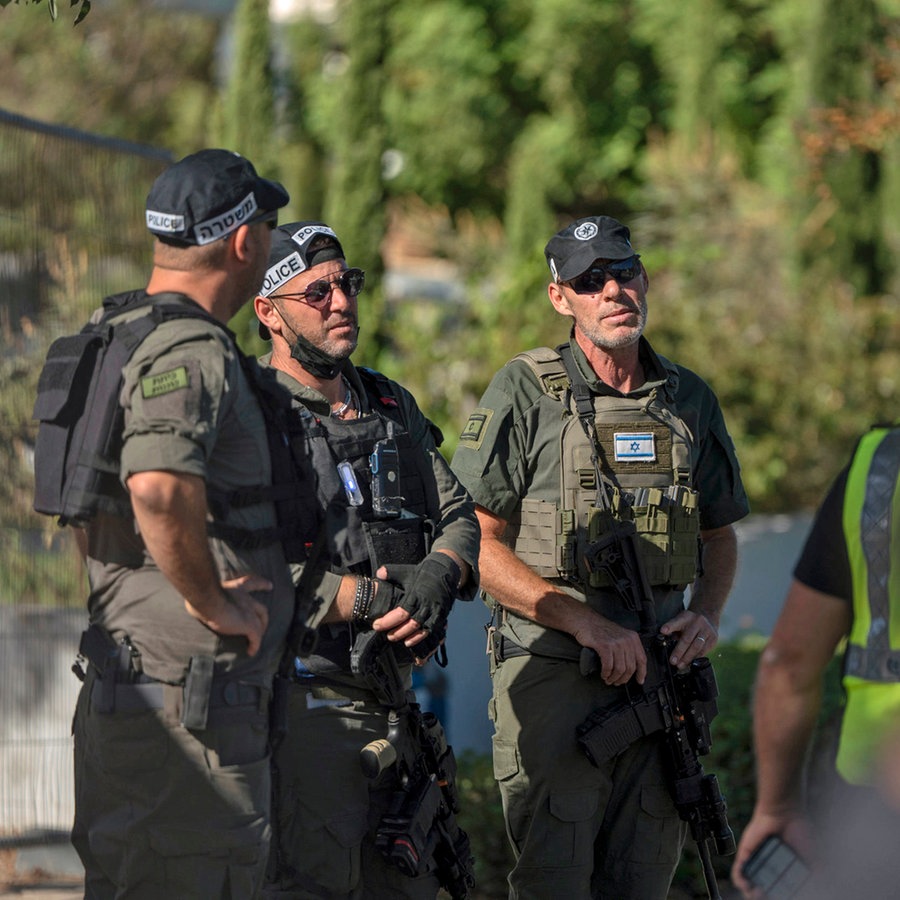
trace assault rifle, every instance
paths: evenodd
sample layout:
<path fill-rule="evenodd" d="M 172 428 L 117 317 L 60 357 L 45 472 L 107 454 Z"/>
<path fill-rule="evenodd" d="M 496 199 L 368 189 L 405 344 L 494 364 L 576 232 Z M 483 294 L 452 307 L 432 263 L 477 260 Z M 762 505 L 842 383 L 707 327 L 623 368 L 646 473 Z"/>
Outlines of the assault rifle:
<path fill-rule="evenodd" d="M 669 662 L 676 638 L 658 633 L 651 589 L 643 564 L 634 523 L 612 519 L 609 531 L 589 548 L 584 561 L 590 571 L 604 570 L 627 607 L 640 613 L 642 642 L 647 658 L 647 675 L 642 686 L 633 679 L 625 686 L 626 698 L 621 704 L 593 712 L 577 729 L 577 740 L 591 762 L 598 766 L 622 752 L 638 738 L 659 732 L 664 736 L 670 775 L 670 788 L 679 817 L 686 822 L 697 845 L 710 900 L 721 900 L 710 855 L 710 843 L 721 856 L 735 852 L 735 840 L 726 815 L 726 804 L 714 774 L 705 774 L 699 757 L 708 753 L 711 746 L 709 724 L 717 713 L 717 685 L 711 663 L 705 656 L 694 659 L 686 671 L 680 671 Z M 589 648 L 583 648 L 580 661 L 581 674 L 589 675 L 597 668 L 597 654 Z"/>
<path fill-rule="evenodd" d="M 400 784 L 378 828 L 375 843 L 382 854 L 408 876 L 412 877 L 426 873 L 433 861 L 436 875 L 441 885 L 454 900 L 465 900 L 474 884 L 473 863 L 468 836 L 456 821 L 459 805 L 455 783 L 456 761 L 439 721 L 433 713 L 421 711 L 419 705 L 411 700 L 403 682 L 394 649 L 383 634 L 371 630 L 356 637 L 351 654 L 351 670 L 362 675 L 381 703 L 389 709 L 387 737 L 370 742 L 360 752 L 360 763 L 366 777 L 374 779 L 390 765 L 395 765 Z"/>

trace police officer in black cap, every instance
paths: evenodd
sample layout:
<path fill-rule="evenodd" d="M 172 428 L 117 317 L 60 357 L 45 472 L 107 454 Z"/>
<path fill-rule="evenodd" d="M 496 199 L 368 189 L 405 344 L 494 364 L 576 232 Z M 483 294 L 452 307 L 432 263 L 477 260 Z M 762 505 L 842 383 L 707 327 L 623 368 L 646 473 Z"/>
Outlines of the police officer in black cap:
<path fill-rule="evenodd" d="M 508 834 L 516 860 L 509 877 L 510 897 L 649 900 L 666 898 L 685 835 L 668 786 L 660 733 L 637 737 L 618 755 L 594 767 L 576 742 L 576 728 L 593 712 L 627 705 L 626 683 L 646 680 L 647 659 L 639 633 L 643 613 L 673 640 L 670 664 L 684 667 L 716 646 L 720 614 L 729 592 L 737 560 L 733 523 L 749 511 L 736 458 L 715 393 L 698 375 L 658 355 L 644 336 L 650 279 L 625 225 L 609 216 L 590 216 L 572 222 L 549 240 L 544 251 L 551 275 L 546 294 L 554 309 L 571 322 L 569 340 L 555 348 L 543 347 L 520 353 L 497 372 L 463 430 L 452 467 L 474 498 L 482 530 L 481 581 L 496 613 L 491 662 L 494 771 L 499 782 Z M 613 519 L 635 525 L 652 597 L 653 614 L 636 608 L 622 588 L 623 569 L 589 563 L 598 547 L 613 546 Z M 585 677 L 578 664 L 586 647 L 600 658 L 595 672 Z M 693 585 L 687 607 L 684 588 Z"/>
<path fill-rule="evenodd" d="M 76 802 L 73 842 L 85 866 L 85 896 L 97 900 L 115 897 L 248 900 L 259 893 L 268 851 L 270 809 L 267 706 L 274 672 L 284 647 L 295 594 L 281 543 L 270 538 L 276 523 L 275 506 L 264 494 L 272 478 L 265 420 L 246 363 L 225 324 L 258 288 L 265 273 L 277 212 L 289 199 L 282 185 L 261 178 L 247 159 L 226 150 L 207 149 L 186 157 L 158 176 L 147 198 L 146 222 L 155 237 L 153 269 L 146 290 L 120 296 L 122 315 L 112 321 L 136 320 L 163 302 L 184 308 L 184 315 L 165 319 L 143 339 L 122 372 L 124 420 L 120 473 L 131 503 L 122 516 L 101 512 L 78 531 L 90 585 L 90 626 L 81 644 L 84 681 L 74 717 Z M 213 510 L 212 498 L 256 493 L 254 501 Z"/>
<path fill-rule="evenodd" d="M 431 860 L 423 859 L 419 875 L 410 877 L 386 860 L 375 846 L 378 827 L 397 788 L 396 771 L 390 767 L 372 782 L 360 770 L 360 749 L 388 734 L 388 711 L 350 662 L 355 638 L 374 629 L 387 635 L 406 684 L 410 688 L 413 658 L 427 659 L 442 642 L 454 599 L 471 599 L 476 591 L 478 531 L 473 504 L 438 451 L 441 433 L 422 413 L 410 393 L 388 377 L 350 362 L 358 337 L 358 300 L 365 283 L 364 272 L 348 265 L 336 232 L 321 222 L 298 222 L 275 229 L 269 268 L 255 304 L 261 334 L 272 339 L 272 354 L 261 359 L 291 393 L 301 439 L 309 439 L 318 482 L 317 501 L 332 512 L 324 548 L 324 574 L 316 579 L 318 642 L 314 652 L 295 659 L 285 736 L 274 754 L 276 839 L 266 897 L 393 898 L 435 898 L 440 887 Z"/>

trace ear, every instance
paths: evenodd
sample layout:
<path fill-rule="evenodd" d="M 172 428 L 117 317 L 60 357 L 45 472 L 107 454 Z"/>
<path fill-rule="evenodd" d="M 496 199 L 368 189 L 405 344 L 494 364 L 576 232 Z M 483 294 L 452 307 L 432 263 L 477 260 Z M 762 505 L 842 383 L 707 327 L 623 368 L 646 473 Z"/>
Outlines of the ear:
<path fill-rule="evenodd" d="M 236 259 L 244 263 L 253 260 L 253 250 L 255 237 L 250 226 L 246 225 L 241 225 L 229 236 L 231 243 L 232 249 Z"/>
<path fill-rule="evenodd" d="M 270 333 L 281 335 L 281 321 L 271 300 L 261 295 L 257 295 L 253 301 L 254 311 L 259 321 L 268 327 Z"/>
<path fill-rule="evenodd" d="M 572 316 L 573 314 L 567 297 L 559 284 L 551 281 L 548 285 L 548 295 L 551 303 L 556 311 L 563 316 Z"/>

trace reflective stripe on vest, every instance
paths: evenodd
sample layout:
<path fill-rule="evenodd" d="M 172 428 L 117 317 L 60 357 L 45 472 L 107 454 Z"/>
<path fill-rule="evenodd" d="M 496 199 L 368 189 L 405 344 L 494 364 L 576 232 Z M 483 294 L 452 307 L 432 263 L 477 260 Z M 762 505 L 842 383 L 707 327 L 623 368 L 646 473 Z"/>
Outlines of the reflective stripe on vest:
<path fill-rule="evenodd" d="M 851 569 L 853 593 L 853 621 L 845 661 L 843 682 L 847 697 L 836 764 L 843 777 L 852 783 L 868 783 L 875 755 L 883 736 L 900 722 L 900 566 L 893 564 L 900 539 L 900 494 L 897 489 L 900 472 L 900 429 L 878 428 L 868 433 L 860 442 L 849 470 L 843 508 L 843 527 Z"/>

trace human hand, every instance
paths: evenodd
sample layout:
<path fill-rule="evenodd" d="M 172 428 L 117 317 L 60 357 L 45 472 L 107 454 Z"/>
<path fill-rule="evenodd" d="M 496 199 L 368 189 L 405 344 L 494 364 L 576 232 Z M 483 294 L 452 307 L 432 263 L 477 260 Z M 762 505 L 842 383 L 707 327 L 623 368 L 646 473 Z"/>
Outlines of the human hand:
<path fill-rule="evenodd" d="M 688 610 L 684 610 L 660 627 L 660 632 L 665 635 L 680 635 L 670 657 L 670 663 L 674 666 L 683 668 L 689 665 L 695 658 L 708 655 L 718 642 L 718 629 L 706 615 Z"/>
<path fill-rule="evenodd" d="M 225 636 L 244 636 L 247 640 L 247 654 L 252 657 L 258 652 L 264 634 L 268 625 L 268 608 L 251 596 L 253 591 L 271 591 L 273 587 L 271 582 L 257 574 L 247 574 L 221 582 L 222 592 L 219 603 L 214 611 L 202 613 L 185 599 L 185 608 L 191 615 L 215 633 Z"/>
<path fill-rule="evenodd" d="M 743 874 L 742 869 L 752 855 L 770 835 L 778 835 L 806 861 L 812 858 L 812 839 L 809 825 L 805 817 L 798 814 L 767 815 L 755 812 L 745 829 L 737 848 L 731 871 L 731 881 L 747 900 L 765 900 L 765 895 L 760 889 L 752 887 Z"/>
<path fill-rule="evenodd" d="M 399 605 L 424 629 L 434 632 L 439 624 L 446 626 L 447 618 L 458 593 L 460 570 L 456 562 L 448 555 L 438 551 L 430 554 L 416 565 L 394 565 L 382 566 L 376 574 L 383 580 L 399 585 L 402 590 L 402 598 Z"/>
<path fill-rule="evenodd" d="M 415 657 L 423 662 L 434 653 L 443 641 L 446 633 L 446 619 L 437 622 L 431 630 L 424 628 L 401 607 L 398 606 L 371 622 L 373 629 L 384 632 L 388 640 L 393 642 L 402 641 L 407 648 L 414 648 Z"/>
<path fill-rule="evenodd" d="M 574 638 L 584 647 L 588 648 L 596 653 L 599 661 L 601 678 L 606 683 L 614 686 L 625 685 L 633 676 L 639 684 L 643 684 L 647 671 L 647 661 L 645 652 L 638 633 L 618 625 L 593 612 L 584 627 L 572 633 Z"/>

